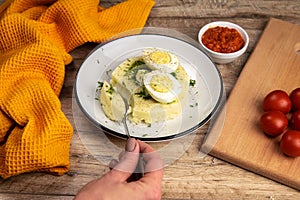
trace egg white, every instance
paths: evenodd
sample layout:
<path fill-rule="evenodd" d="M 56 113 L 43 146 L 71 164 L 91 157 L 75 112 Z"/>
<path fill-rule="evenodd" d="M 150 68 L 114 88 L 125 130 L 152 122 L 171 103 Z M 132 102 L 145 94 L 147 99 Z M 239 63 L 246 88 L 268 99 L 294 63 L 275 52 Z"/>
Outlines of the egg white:
<path fill-rule="evenodd" d="M 175 71 L 179 65 L 179 60 L 177 56 L 170 52 L 161 48 L 147 48 L 142 51 L 142 56 L 145 63 L 153 70 L 160 70 L 169 73 L 171 73 Z M 161 54 L 165 56 L 168 56 L 169 60 L 168 62 L 162 62 L 164 63 L 159 62 L 161 58 L 155 59 L 153 59 L 153 55 L 156 54 Z"/>
<path fill-rule="evenodd" d="M 182 89 L 180 84 L 176 78 L 172 75 L 169 73 L 164 72 L 159 70 L 154 70 L 144 75 L 143 80 L 144 85 L 147 91 L 150 95 L 152 98 L 161 103 L 169 103 L 177 99 Z M 156 89 L 152 87 L 151 83 L 152 79 L 156 76 L 157 77 L 165 78 L 171 81 L 172 82 L 172 86 L 169 86 L 172 88 L 167 88 L 167 91 L 160 91 L 154 90 Z"/>

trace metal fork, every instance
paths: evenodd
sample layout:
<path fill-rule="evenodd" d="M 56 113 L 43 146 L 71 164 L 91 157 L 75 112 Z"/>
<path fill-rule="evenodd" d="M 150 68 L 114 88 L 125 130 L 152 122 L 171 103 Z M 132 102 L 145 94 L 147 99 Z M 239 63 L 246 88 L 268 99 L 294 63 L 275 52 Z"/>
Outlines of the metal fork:
<path fill-rule="evenodd" d="M 125 132 L 128 137 L 128 138 L 132 138 L 131 137 L 127 123 L 127 119 L 129 108 L 129 104 L 127 99 L 120 93 L 119 93 L 123 101 L 125 106 L 125 110 L 124 115 L 122 119 L 122 122 L 124 126 Z"/>
<path fill-rule="evenodd" d="M 144 170 L 145 172 L 144 165 L 144 161 L 142 156 L 140 153 L 139 158 L 135 171 L 137 171 L 137 173 L 133 173 L 131 177 L 127 180 L 128 182 L 133 181 L 134 181 L 138 180 L 144 176 Z M 122 122 L 124 126 L 125 132 L 128 137 L 129 140 L 131 137 L 127 123 L 127 118 L 129 110 L 129 104 L 127 98 L 123 97 L 125 96 L 119 92 L 120 95 L 124 103 L 125 107 L 125 112 L 123 117 Z"/>

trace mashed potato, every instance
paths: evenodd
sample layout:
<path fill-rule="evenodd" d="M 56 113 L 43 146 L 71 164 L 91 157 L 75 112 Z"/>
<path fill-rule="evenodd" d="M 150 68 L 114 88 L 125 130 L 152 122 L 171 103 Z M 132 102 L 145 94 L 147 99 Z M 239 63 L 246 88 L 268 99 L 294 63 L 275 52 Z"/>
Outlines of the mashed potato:
<path fill-rule="evenodd" d="M 125 111 L 125 105 L 122 98 L 113 88 L 109 83 L 105 81 L 103 84 L 100 94 L 100 100 L 102 108 L 107 117 L 114 121 L 121 121 L 124 115 Z"/>
<path fill-rule="evenodd" d="M 130 110 L 129 119 L 135 123 L 145 123 L 150 124 L 154 122 L 158 122 L 176 118 L 182 111 L 182 106 L 188 93 L 189 82 L 189 78 L 183 67 L 179 64 L 175 71 L 171 73 L 181 86 L 181 89 L 174 101 L 167 103 L 160 102 L 151 97 L 143 82 L 143 76 L 153 70 L 153 68 L 149 67 L 144 61 L 142 56 L 128 59 L 122 63 L 113 71 L 110 86 L 130 100 Z M 107 117 L 115 121 L 123 115 L 118 111 L 112 111 L 112 109 L 116 110 L 116 107 L 120 107 L 123 105 L 118 101 L 113 103 L 113 96 L 107 92 L 102 92 L 104 89 L 110 87 L 106 85 L 106 87 L 102 87 L 100 100 L 103 109 Z M 112 105 L 116 103 L 116 106 Z M 119 117 L 115 115 L 120 115 Z"/>

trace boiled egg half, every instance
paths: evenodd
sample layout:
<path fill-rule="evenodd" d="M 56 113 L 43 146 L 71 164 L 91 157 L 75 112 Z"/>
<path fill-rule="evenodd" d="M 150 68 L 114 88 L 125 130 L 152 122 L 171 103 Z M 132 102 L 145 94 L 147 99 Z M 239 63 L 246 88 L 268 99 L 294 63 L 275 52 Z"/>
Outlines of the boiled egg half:
<path fill-rule="evenodd" d="M 177 99 L 181 91 L 181 86 L 179 82 L 172 74 L 158 70 L 154 70 L 144 75 L 143 80 L 144 85 L 146 89 L 152 98 L 161 103 L 169 103 Z"/>
<path fill-rule="evenodd" d="M 171 73 L 175 71 L 179 65 L 179 60 L 177 56 L 172 53 L 160 48 L 147 48 L 142 51 L 142 56 L 145 63 L 153 70 L 160 70 L 169 73 Z"/>

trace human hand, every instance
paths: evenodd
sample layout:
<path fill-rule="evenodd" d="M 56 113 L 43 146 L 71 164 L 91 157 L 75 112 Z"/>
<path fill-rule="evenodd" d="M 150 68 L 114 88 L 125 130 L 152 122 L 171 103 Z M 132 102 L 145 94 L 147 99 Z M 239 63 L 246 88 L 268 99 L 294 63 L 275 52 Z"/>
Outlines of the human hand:
<path fill-rule="evenodd" d="M 112 160 L 109 165 L 111 170 L 98 179 L 94 180 L 83 187 L 76 196 L 74 200 L 90 199 L 88 200 L 105 199 L 161 199 L 161 185 L 163 174 L 163 161 L 154 150 L 151 146 L 141 141 L 130 138 L 126 144 L 126 151 L 120 153 L 119 157 L 119 161 Z M 135 171 L 139 158 L 141 152 L 145 164 L 144 169 L 145 175 L 138 180 L 129 182 L 129 180 Z M 138 170 L 136 173 L 140 173 Z"/>

